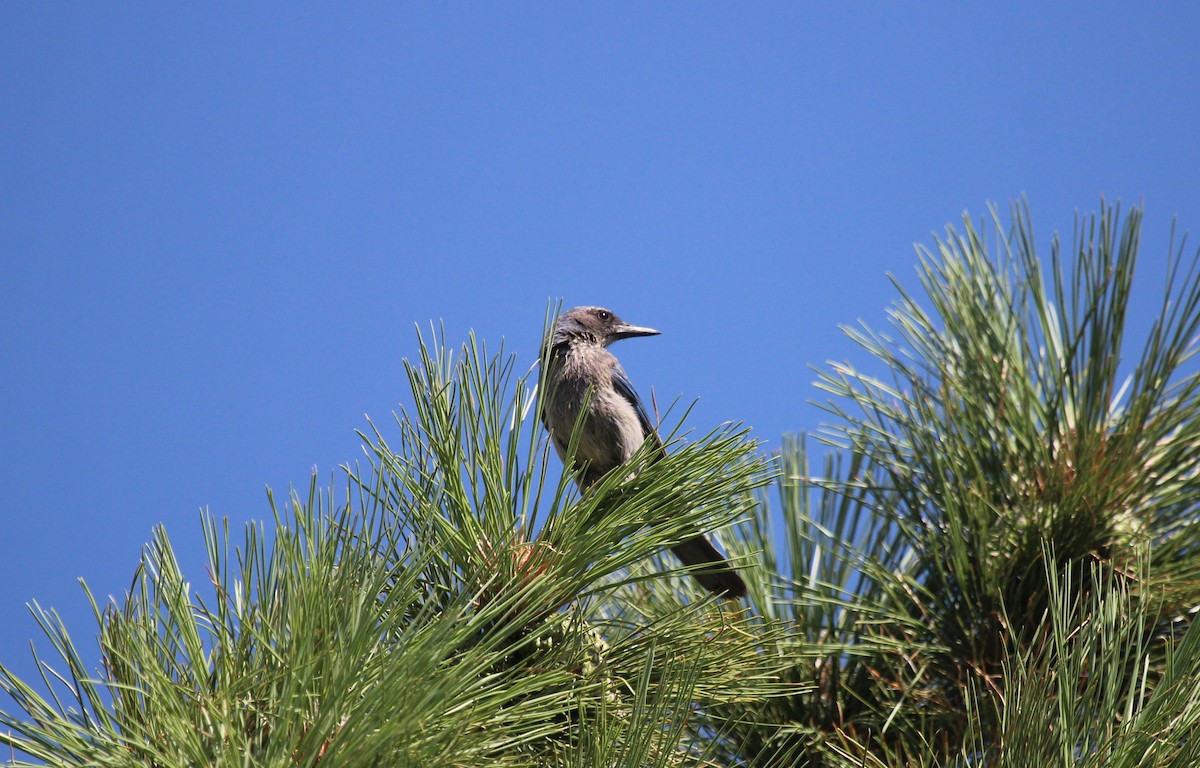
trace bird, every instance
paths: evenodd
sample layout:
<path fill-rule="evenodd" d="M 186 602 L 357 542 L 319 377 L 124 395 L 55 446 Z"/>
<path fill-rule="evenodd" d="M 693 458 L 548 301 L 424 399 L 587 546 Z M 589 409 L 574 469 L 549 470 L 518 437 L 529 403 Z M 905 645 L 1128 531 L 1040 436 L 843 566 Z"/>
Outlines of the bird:
<path fill-rule="evenodd" d="M 652 461 L 666 456 L 664 445 L 622 365 L 607 347 L 622 339 L 660 335 L 659 330 L 628 324 L 607 308 L 581 305 L 559 314 L 543 353 L 545 393 L 541 405 L 541 418 L 559 457 L 566 463 L 569 444 L 583 408 L 588 410 L 581 424 L 574 459 L 577 484 L 585 493 L 616 467 L 624 465 L 647 440 L 653 443 Z M 686 565 L 695 567 L 688 572 L 709 592 L 732 599 L 743 598 L 748 590 L 741 576 L 700 530 L 671 548 L 676 557 Z"/>

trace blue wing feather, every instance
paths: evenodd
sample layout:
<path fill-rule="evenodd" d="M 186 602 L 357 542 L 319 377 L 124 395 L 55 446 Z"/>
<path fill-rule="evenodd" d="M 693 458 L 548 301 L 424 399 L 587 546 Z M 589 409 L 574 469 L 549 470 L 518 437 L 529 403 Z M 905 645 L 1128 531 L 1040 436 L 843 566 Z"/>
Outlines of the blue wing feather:
<path fill-rule="evenodd" d="M 657 434 L 643 403 L 634 389 L 632 384 L 623 368 L 618 363 L 614 366 L 612 377 L 614 389 L 634 407 L 642 429 L 644 437 Z"/>

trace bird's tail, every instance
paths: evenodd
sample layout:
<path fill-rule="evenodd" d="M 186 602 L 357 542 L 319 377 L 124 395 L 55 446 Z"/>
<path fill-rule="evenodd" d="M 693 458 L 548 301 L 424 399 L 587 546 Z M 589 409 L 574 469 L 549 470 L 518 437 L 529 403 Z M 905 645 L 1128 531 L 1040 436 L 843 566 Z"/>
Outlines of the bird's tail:
<path fill-rule="evenodd" d="M 738 599 L 746 596 L 748 590 L 743 580 L 715 546 L 701 533 L 672 547 L 674 553 L 686 566 L 694 566 L 688 572 L 704 588 L 710 592 L 727 598 Z"/>

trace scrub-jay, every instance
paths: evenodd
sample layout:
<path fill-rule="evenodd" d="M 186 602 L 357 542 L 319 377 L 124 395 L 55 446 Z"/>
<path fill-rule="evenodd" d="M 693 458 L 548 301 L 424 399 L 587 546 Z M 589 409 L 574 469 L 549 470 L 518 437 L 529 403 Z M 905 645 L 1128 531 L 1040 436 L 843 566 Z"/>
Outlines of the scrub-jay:
<path fill-rule="evenodd" d="M 595 307 L 575 307 L 559 316 L 544 354 L 546 392 L 541 403 L 541 416 L 560 458 L 566 461 L 568 445 L 585 401 L 589 409 L 581 427 L 575 459 L 579 466 L 576 481 L 586 491 L 606 474 L 628 460 L 649 439 L 657 446 L 656 458 L 665 456 L 665 450 L 643 404 L 618 361 L 606 348 L 619 339 L 660 334 L 657 330 L 628 324 L 606 309 Z M 710 541 L 700 532 L 671 548 L 684 565 L 701 566 L 690 572 L 706 590 L 735 599 L 746 595 L 746 584 Z"/>

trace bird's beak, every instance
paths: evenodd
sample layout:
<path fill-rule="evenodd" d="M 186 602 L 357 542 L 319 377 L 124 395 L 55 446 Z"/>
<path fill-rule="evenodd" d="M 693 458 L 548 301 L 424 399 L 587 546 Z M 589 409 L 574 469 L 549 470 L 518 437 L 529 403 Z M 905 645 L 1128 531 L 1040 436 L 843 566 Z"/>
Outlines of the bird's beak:
<path fill-rule="evenodd" d="M 646 327 L 640 327 L 624 323 L 612 329 L 610 335 L 613 340 L 619 340 L 627 338 L 658 335 L 662 332 Z"/>

